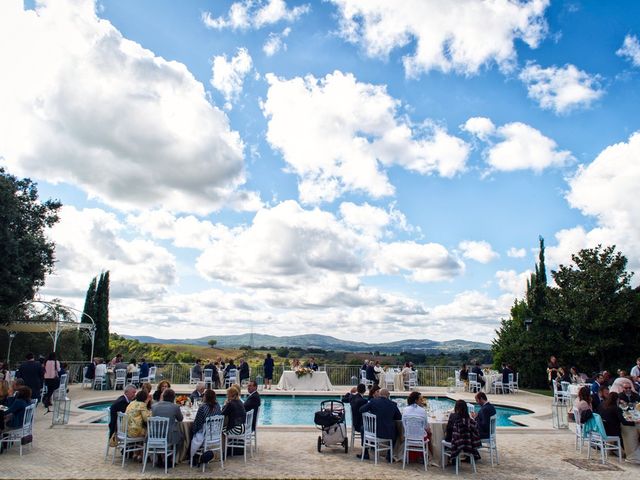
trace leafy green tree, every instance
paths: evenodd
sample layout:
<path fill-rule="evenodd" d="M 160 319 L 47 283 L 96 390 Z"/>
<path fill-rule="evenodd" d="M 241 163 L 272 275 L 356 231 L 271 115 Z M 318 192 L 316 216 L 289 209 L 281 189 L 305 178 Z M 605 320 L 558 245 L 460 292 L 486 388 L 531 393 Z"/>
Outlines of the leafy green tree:
<path fill-rule="evenodd" d="M 86 315 L 90 316 L 94 323 L 97 322 L 96 301 L 97 280 L 95 276 L 90 283 L 85 297 L 85 301 L 83 309 L 83 313 L 81 321 L 84 323 L 89 323 L 91 322 Z M 91 353 L 91 339 L 90 338 L 83 340 L 83 351 L 86 359 Z"/>
<path fill-rule="evenodd" d="M 209 339 L 207 343 L 211 348 L 215 348 L 216 343 L 217 345 L 217 340 L 213 339 Z"/>
<path fill-rule="evenodd" d="M 45 229 L 52 226 L 59 220 L 58 213 L 62 203 L 52 200 L 41 203 L 38 197 L 37 185 L 27 178 L 20 180 L 6 172 L 4 168 L 0 168 L 0 320 L 5 321 L 9 310 L 24 302 L 32 299 L 39 288 L 44 285 L 46 275 L 52 272 L 55 260 L 55 245 L 45 236 Z"/>
<path fill-rule="evenodd" d="M 96 355 L 107 358 L 109 354 L 109 294 L 110 288 L 109 271 L 101 273 L 96 287 L 95 302 L 95 315 L 94 319 L 96 323 L 95 348 Z"/>
<path fill-rule="evenodd" d="M 560 265 L 558 270 L 551 273 L 558 288 L 553 289 L 551 312 L 565 340 L 562 351 L 559 356 L 563 363 L 577 365 L 588 372 L 626 367 L 630 360 L 637 356 L 638 333 L 637 316 L 634 315 L 638 294 L 629 288 L 632 274 L 626 271 L 627 259 L 619 252 L 615 252 L 615 246 L 603 247 L 599 245 L 591 249 L 584 249 L 572 256 L 573 265 Z"/>

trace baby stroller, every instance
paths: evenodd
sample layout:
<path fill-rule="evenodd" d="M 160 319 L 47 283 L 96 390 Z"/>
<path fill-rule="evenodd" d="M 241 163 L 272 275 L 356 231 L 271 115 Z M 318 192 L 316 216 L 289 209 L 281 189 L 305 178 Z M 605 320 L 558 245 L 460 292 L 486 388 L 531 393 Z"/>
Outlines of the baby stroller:
<path fill-rule="evenodd" d="M 345 408 L 343 402 L 335 400 L 326 400 L 321 402 L 320 406 L 320 410 L 315 413 L 314 420 L 315 424 L 322 432 L 317 441 L 317 451 L 321 453 L 322 445 L 329 446 L 340 446 L 344 448 L 344 452 L 348 454 L 348 441 L 345 414 Z"/>

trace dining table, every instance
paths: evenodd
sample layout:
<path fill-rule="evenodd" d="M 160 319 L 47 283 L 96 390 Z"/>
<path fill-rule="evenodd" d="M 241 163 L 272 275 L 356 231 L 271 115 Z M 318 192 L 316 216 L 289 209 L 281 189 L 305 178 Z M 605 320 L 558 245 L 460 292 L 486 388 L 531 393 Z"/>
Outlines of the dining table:
<path fill-rule="evenodd" d="M 622 412 L 627 420 L 636 422 L 634 426 L 621 425 L 621 429 L 622 439 L 627 462 L 640 463 L 640 411 L 636 410 Z"/>
<path fill-rule="evenodd" d="M 181 431 L 183 438 L 176 455 L 176 462 L 178 463 L 190 460 L 190 447 L 193 425 L 197 411 L 197 406 L 193 405 L 191 406 L 182 406 L 180 407 L 183 417 L 183 421 L 178 423 L 180 431 Z"/>
<path fill-rule="evenodd" d="M 297 371 L 284 371 L 277 386 L 277 390 L 292 390 L 329 391 L 333 389 L 333 387 L 326 372 L 322 371 L 315 371 L 299 376 Z"/>

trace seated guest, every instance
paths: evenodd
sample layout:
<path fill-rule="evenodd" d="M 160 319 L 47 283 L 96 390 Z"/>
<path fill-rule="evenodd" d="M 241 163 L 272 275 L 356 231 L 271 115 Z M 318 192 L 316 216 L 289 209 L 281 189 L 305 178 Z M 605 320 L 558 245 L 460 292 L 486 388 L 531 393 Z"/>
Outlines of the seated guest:
<path fill-rule="evenodd" d="M 376 415 L 376 432 L 377 438 L 384 439 L 396 440 L 396 420 L 401 420 L 402 416 L 398 408 L 397 404 L 389 399 L 390 393 L 388 389 L 380 389 L 378 397 L 371 400 L 360 408 L 360 413 L 371 413 Z M 364 458 L 369 458 L 368 451 L 365 451 Z M 388 453 L 387 459 L 391 462 L 390 453 Z"/>
<path fill-rule="evenodd" d="M 261 404 L 261 400 L 260 396 L 258 392 L 258 387 L 256 382 L 252 380 L 248 383 L 247 388 L 249 394 L 244 403 L 245 412 L 254 411 L 252 426 L 253 430 L 255 431 L 259 408 Z"/>
<path fill-rule="evenodd" d="M 374 366 L 374 372 L 379 383 L 381 383 L 384 381 L 384 377 L 385 373 L 384 370 L 380 364 L 380 362 L 376 360 Z"/>
<path fill-rule="evenodd" d="M 214 391 L 210 389 L 204 391 L 201 404 L 199 407 L 194 420 L 192 430 L 192 435 L 190 451 L 191 457 L 193 457 L 200 446 L 204 443 L 205 435 L 204 428 L 207 418 L 212 416 L 221 414 L 221 408 L 217 401 L 216 395 Z"/>
<path fill-rule="evenodd" d="M 128 367 L 128 365 L 127 363 L 123 361 L 123 358 L 121 354 L 119 357 L 120 360 L 114 365 L 114 371 L 121 370 L 121 369 L 126 371 Z"/>
<path fill-rule="evenodd" d="M 621 425 L 630 426 L 635 426 L 635 422 L 626 420 L 621 409 L 618 404 L 619 397 L 617 392 L 611 392 L 607 398 L 600 404 L 598 411 L 603 421 L 606 432 L 608 436 L 616 436 L 622 439 L 621 430 Z"/>
<path fill-rule="evenodd" d="M 623 384 L 622 389 L 622 393 L 619 394 L 619 400 L 626 403 L 635 403 L 640 402 L 640 397 L 637 393 L 633 391 L 633 386 L 630 380 L 627 379 L 627 382 Z"/>
<path fill-rule="evenodd" d="M 109 362 L 109 366 L 113 368 L 115 368 L 116 365 L 122 362 L 123 355 L 119 353 Z"/>
<path fill-rule="evenodd" d="M 212 360 L 209 360 L 207 364 L 205 365 L 204 370 L 204 371 L 209 370 L 211 370 L 212 387 L 215 388 L 219 388 L 220 386 L 220 380 L 218 372 L 218 369 Z"/>
<path fill-rule="evenodd" d="M 314 371 L 317 371 L 319 367 L 318 368 L 318 364 L 315 362 L 315 358 L 313 357 L 312 356 L 309 360 L 309 361 L 307 364 L 307 368 L 308 368 Z"/>
<path fill-rule="evenodd" d="M 375 370 L 375 363 L 372 361 L 370 361 L 367 367 L 366 374 L 366 379 L 369 381 L 373 382 L 374 385 L 378 385 L 379 381 Z"/>
<path fill-rule="evenodd" d="M 355 386 L 350 389 L 350 391 L 346 393 L 341 397 L 341 401 L 344 403 L 350 403 L 350 402 L 353 397 L 357 392 L 357 387 Z"/>
<path fill-rule="evenodd" d="M 409 417 L 416 417 L 423 418 L 427 419 L 427 411 L 423 406 L 424 400 L 421 393 L 417 391 L 412 391 L 407 398 L 407 406 L 403 409 L 402 414 L 402 418 Z M 428 422 L 425 426 L 425 430 L 427 430 Z"/>
<path fill-rule="evenodd" d="M 466 365 L 467 364 L 462 364 L 462 368 L 460 370 L 459 375 L 460 381 L 464 382 L 466 386 L 467 384 L 468 386 L 468 377 L 469 371 Z"/>
<path fill-rule="evenodd" d="M 5 399 L 4 405 L 8 407 L 14 400 L 17 394 L 19 388 L 25 386 L 24 380 L 20 378 L 14 378 L 10 385 L 8 395 Z"/>
<path fill-rule="evenodd" d="M 161 400 L 152 406 L 152 415 L 159 417 L 169 418 L 169 426 L 168 441 L 169 445 L 181 445 L 183 438 L 178 422 L 183 421 L 183 416 L 179 406 L 175 402 L 175 393 L 173 389 L 168 388 L 163 392 Z"/>
<path fill-rule="evenodd" d="M 233 359 L 230 359 L 227 364 L 224 370 L 225 371 L 224 376 L 224 378 L 228 378 L 229 376 L 229 372 L 232 370 L 237 370 L 237 367 L 234 362 Z"/>
<path fill-rule="evenodd" d="M 361 383 L 355 388 L 356 390 L 350 399 L 350 403 L 352 419 L 352 426 L 353 430 L 360 433 L 361 437 L 361 444 L 363 441 L 363 432 L 362 413 L 360 412 L 360 408 L 367 403 L 367 399 L 364 398 L 364 394 L 366 391 L 366 386 Z"/>
<path fill-rule="evenodd" d="M 574 404 L 574 408 L 577 412 L 580 418 L 580 423 L 583 423 L 591 417 L 593 412 L 592 403 L 592 397 L 590 389 L 588 386 L 583 386 L 578 392 L 578 400 Z"/>
<path fill-rule="evenodd" d="M 592 394 L 591 398 L 592 402 L 592 410 L 597 411 L 598 408 L 602 401 L 603 401 L 608 397 L 609 393 L 609 387 L 606 385 L 601 385 L 599 389 L 599 393 L 595 396 Z"/>
<path fill-rule="evenodd" d="M 480 438 L 477 425 L 474 419 L 470 418 L 466 402 L 463 400 L 457 400 L 454 407 L 454 411 L 449 417 L 446 429 L 445 440 L 451 443 L 451 460 L 455 459 L 462 452 L 473 455 L 476 461 L 480 458 L 478 449 L 481 445 Z"/>
<path fill-rule="evenodd" d="M 95 377 L 104 378 L 102 379 L 106 378 L 107 374 L 107 366 L 104 359 L 98 357 L 97 362 L 95 368 Z"/>
<path fill-rule="evenodd" d="M 569 372 L 572 384 L 578 384 L 582 382 L 582 379 L 576 367 L 574 366 L 570 368 L 570 372 Z"/>
<path fill-rule="evenodd" d="M 605 384 L 603 375 L 601 374 L 597 374 L 594 379 L 591 385 L 591 393 L 594 395 L 598 395 L 599 390 L 600 386 L 601 385 Z"/>
<path fill-rule="evenodd" d="M 195 378 L 201 380 L 203 379 L 203 372 L 201 362 L 200 358 L 199 360 L 198 358 L 195 362 L 194 366 L 192 367 L 191 376 L 193 378 Z"/>
<path fill-rule="evenodd" d="M 244 380 L 248 380 L 250 377 L 250 372 L 249 365 L 244 359 L 240 359 L 239 372 L 239 378 L 238 380 L 241 386 Z"/>
<path fill-rule="evenodd" d="M 369 360 L 365 359 L 362 366 L 361 365 L 361 369 L 360 367 L 361 372 L 366 372 L 366 370 L 368 366 Z"/>
<path fill-rule="evenodd" d="M 227 389 L 227 398 L 221 412 L 226 418 L 224 430 L 225 433 L 236 434 L 240 434 L 244 432 L 246 418 L 246 414 L 244 406 L 242 402 L 239 398 L 239 392 L 237 388 L 232 386 Z"/>
<path fill-rule="evenodd" d="M 162 381 L 158 383 L 156 390 L 153 394 L 153 401 L 157 402 L 161 400 L 162 394 L 163 392 L 171 387 L 170 383 L 166 380 L 162 380 Z"/>
<path fill-rule="evenodd" d="M 140 388 L 143 390 L 146 390 L 149 395 L 150 399 L 153 400 L 152 396 L 152 392 L 153 388 L 151 383 L 147 382 L 146 382 L 142 384 Z"/>
<path fill-rule="evenodd" d="M 401 371 L 404 385 L 405 384 L 409 382 L 410 375 L 412 371 L 409 362 L 406 362 L 403 367 Z"/>
<path fill-rule="evenodd" d="M 475 396 L 477 404 L 480 405 L 480 411 L 475 415 L 475 419 L 478 425 L 479 434 L 481 439 L 488 439 L 490 436 L 490 418 L 496 414 L 496 409 L 488 400 L 486 394 L 483 392 L 478 392 Z"/>
<path fill-rule="evenodd" d="M 126 370 L 127 372 L 127 379 L 130 379 L 133 373 L 137 371 L 138 371 L 138 367 L 137 362 L 135 358 L 132 358 L 127 366 Z"/>
<path fill-rule="evenodd" d="M 151 397 L 147 391 L 142 389 L 136 393 L 133 401 L 130 402 L 126 409 L 128 428 L 128 435 L 131 437 L 146 437 L 147 421 L 151 414 Z"/>
<path fill-rule="evenodd" d="M 6 401 L 7 399 L 10 395 L 10 389 L 9 384 L 5 379 L 5 375 L 4 373 L 0 373 L 0 404 L 2 405 L 6 405 Z"/>
<path fill-rule="evenodd" d="M 509 367 L 507 364 L 503 363 L 501 372 L 502 374 L 502 382 L 504 386 L 508 386 L 509 382 L 509 375 L 514 373 L 513 372 Z"/>
<path fill-rule="evenodd" d="M 133 385 L 129 385 L 125 386 L 123 390 L 123 394 L 111 405 L 109 409 L 110 413 L 109 432 L 109 438 L 116 432 L 117 428 L 117 416 L 118 412 L 125 413 L 128 406 L 131 401 L 135 398 L 136 393 L 136 389 Z"/>
<path fill-rule="evenodd" d="M 148 363 L 146 362 L 145 358 L 141 358 L 139 366 L 139 377 L 140 379 L 144 379 L 149 377 L 149 372 L 150 368 Z"/>
<path fill-rule="evenodd" d="M 31 403 L 31 390 L 27 385 L 18 387 L 8 408 L 4 413 L 4 418 L 5 428 L 12 429 L 17 429 L 23 426 L 25 410 Z"/>
<path fill-rule="evenodd" d="M 605 371 L 602 372 L 603 380 L 606 385 L 610 386 L 613 384 L 614 380 L 610 372 L 605 370 Z"/>
<path fill-rule="evenodd" d="M 484 372 L 483 372 L 479 362 L 476 362 L 474 367 L 472 369 L 472 373 L 478 374 L 477 375 L 477 380 L 481 385 L 484 388 L 485 385 Z"/>
<path fill-rule="evenodd" d="M 99 360 L 96 356 L 91 362 L 87 364 L 87 370 L 85 374 L 85 378 L 93 380 L 95 377 L 95 370 Z"/>
<path fill-rule="evenodd" d="M 198 382 L 196 385 L 195 390 L 191 393 L 189 397 L 191 402 L 193 403 L 197 400 L 200 400 L 203 396 L 205 389 L 205 383 L 203 382 Z"/>
<path fill-rule="evenodd" d="M 555 382 L 556 380 L 556 390 L 558 391 L 562 391 L 562 382 L 571 383 L 571 377 L 569 373 L 565 368 L 566 367 L 560 367 L 558 370 L 557 376 Z"/>
<path fill-rule="evenodd" d="M 616 379 L 615 380 L 611 386 L 610 390 L 611 392 L 615 392 L 619 394 L 623 393 L 625 385 L 631 385 L 633 392 L 634 386 L 633 388 L 633 383 L 629 379 L 622 377 Z"/>
<path fill-rule="evenodd" d="M 291 367 L 292 371 L 297 371 L 301 369 L 302 367 L 299 360 L 297 359 L 293 359 L 291 362 Z"/>
<path fill-rule="evenodd" d="M 375 398 L 378 398 L 381 388 L 379 385 L 373 385 L 369 388 L 368 395 L 368 400 L 370 401 Z"/>

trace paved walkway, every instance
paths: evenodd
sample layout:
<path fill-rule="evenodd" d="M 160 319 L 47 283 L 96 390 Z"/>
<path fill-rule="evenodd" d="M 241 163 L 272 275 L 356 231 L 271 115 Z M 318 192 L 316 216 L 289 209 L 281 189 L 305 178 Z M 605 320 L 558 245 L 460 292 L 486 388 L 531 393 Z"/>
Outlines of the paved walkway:
<path fill-rule="evenodd" d="M 260 427 L 259 432 L 259 450 L 255 457 L 243 463 L 242 457 L 230 458 L 222 471 L 218 462 L 209 466 L 206 473 L 180 464 L 166 476 L 163 469 L 150 467 L 145 474 L 141 474 L 141 464 L 128 462 L 123 469 L 117 461 L 115 465 L 104 461 L 104 450 L 106 442 L 106 427 L 101 425 L 85 425 L 78 421 L 87 416 L 74 413 L 70 425 L 51 428 L 50 414 L 44 415 L 40 407 L 36 414 L 33 448 L 20 457 L 15 449 L 0 456 L 0 478 L 16 479 L 91 479 L 176 478 L 301 478 L 309 479 L 366 478 L 424 478 L 425 473 L 421 464 L 410 464 L 403 473 L 401 464 L 380 464 L 375 467 L 371 461 L 359 462 L 353 450 L 346 454 L 340 450 L 323 449 L 322 454 L 316 451 L 317 430 L 308 427 L 278 428 Z M 568 463 L 568 459 L 586 459 L 586 451 L 581 455 L 574 450 L 574 437 L 571 431 L 555 431 L 550 428 L 550 398 L 522 393 L 510 398 L 490 398 L 494 403 L 516 405 L 535 410 L 527 421 L 532 427 L 524 428 L 501 429 L 498 433 L 500 464 L 491 468 L 487 454 L 478 466 L 478 475 L 472 475 L 470 465 L 462 464 L 460 478 L 493 479 L 547 479 L 568 478 L 583 479 L 640 478 L 640 466 L 612 461 L 606 465 L 621 471 L 596 472 L 585 470 Z M 72 385 L 70 394 L 76 403 L 91 398 L 113 398 L 114 392 L 80 391 L 79 386 Z M 454 478 L 455 474 L 451 466 L 445 471 L 435 467 L 429 467 L 428 477 Z M 597 461 L 585 462 L 580 467 L 598 468 Z M 188 387 L 175 386 L 177 391 L 187 391 Z"/>

